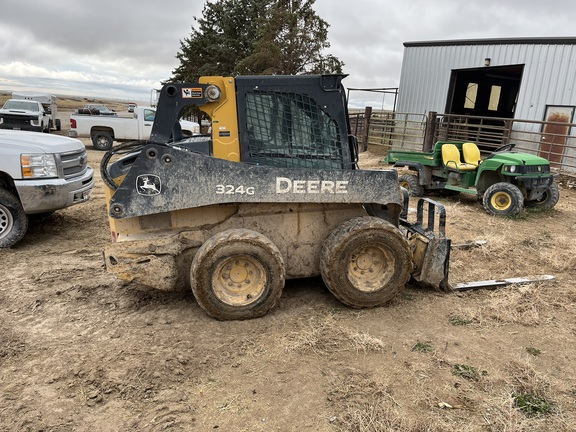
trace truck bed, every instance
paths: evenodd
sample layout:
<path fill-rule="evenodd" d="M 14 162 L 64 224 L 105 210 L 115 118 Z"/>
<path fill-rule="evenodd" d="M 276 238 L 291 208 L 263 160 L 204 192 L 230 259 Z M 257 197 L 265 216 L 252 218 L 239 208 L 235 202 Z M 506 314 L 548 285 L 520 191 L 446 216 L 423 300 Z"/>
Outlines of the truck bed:
<path fill-rule="evenodd" d="M 434 152 L 418 152 L 414 151 L 394 150 L 390 150 L 387 154 L 384 161 L 389 164 L 394 164 L 397 162 L 403 162 L 419 163 L 425 166 L 434 166 L 438 165 L 438 161 L 435 160 L 435 156 Z"/>

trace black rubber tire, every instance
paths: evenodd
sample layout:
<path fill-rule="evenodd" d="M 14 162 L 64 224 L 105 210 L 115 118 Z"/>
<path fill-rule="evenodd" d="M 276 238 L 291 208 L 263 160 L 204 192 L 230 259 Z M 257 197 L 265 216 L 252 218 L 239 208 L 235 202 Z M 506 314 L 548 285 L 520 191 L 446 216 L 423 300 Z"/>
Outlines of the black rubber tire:
<path fill-rule="evenodd" d="M 322 277 L 327 287 L 338 300 L 351 307 L 358 308 L 379 306 L 385 304 L 397 295 L 409 280 L 413 265 L 409 244 L 398 228 L 386 221 L 375 217 L 360 217 L 346 221 L 333 230 L 324 243 L 321 253 L 320 268 Z"/>
<path fill-rule="evenodd" d="M 522 193 L 518 187 L 510 183 L 504 182 L 500 182 L 489 186 L 483 195 L 482 201 L 484 208 L 489 213 L 498 216 L 511 216 L 520 213 L 524 207 L 524 198 Z"/>
<path fill-rule="evenodd" d="M 543 196 L 540 200 L 536 200 L 526 201 L 525 203 L 527 207 L 537 208 L 542 209 L 551 209 L 556 205 L 559 200 L 560 194 L 557 185 L 554 182 L 546 191 Z"/>
<path fill-rule="evenodd" d="M 105 132 L 98 132 L 93 135 L 92 140 L 93 146 L 96 150 L 107 151 L 111 149 L 113 145 L 113 138 L 109 133 Z"/>
<path fill-rule="evenodd" d="M 8 191 L 0 188 L 0 248 L 6 248 L 14 245 L 23 238 L 27 230 L 28 224 L 28 218 L 19 200 L 15 195 Z"/>
<path fill-rule="evenodd" d="M 410 196 L 419 197 L 423 196 L 425 192 L 423 186 L 419 184 L 419 179 L 417 175 L 413 174 L 403 174 L 398 177 L 399 182 L 401 187 L 403 187 L 408 190 Z"/>
<path fill-rule="evenodd" d="M 283 259 L 277 247 L 264 235 L 248 229 L 231 229 L 216 234 L 206 241 L 195 254 L 190 269 L 191 288 L 198 303 L 210 316 L 222 320 L 243 320 L 263 316 L 274 307 L 281 295 L 285 282 L 285 268 Z"/>
<path fill-rule="evenodd" d="M 55 121 L 56 125 L 56 129 L 57 131 L 61 131 L 61 121 L 60 119 L 56 119 Z"/>

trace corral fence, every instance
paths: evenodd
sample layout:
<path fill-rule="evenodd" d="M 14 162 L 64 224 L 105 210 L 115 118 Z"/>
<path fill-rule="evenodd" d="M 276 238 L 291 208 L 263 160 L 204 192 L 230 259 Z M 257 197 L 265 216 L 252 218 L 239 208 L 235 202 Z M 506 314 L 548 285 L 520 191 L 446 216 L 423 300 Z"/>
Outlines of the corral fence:
<path fill-rule="evenodd" d="M 481 150 L 486 153 L 506 144 L 515 144 L 515 149 L 544 157 L 550 161 L 552 168 L 576 174 L 576 124 L 572 123 L 458 115 L 452 114 L 440 114 L 433 112 L 427 114 L 403 113 L 389 111 L 373 110 L 369 107 L 362 112 L 350 112 L 350 119 L 352 130 L 357 137 L 362 150 L 367 150 L 369 146 L 376 146 L 379 154 L 384 154 L 390 149 L 425 151 L 431 150 L 435 142 L 439 140 L 471 141 L 477 143 Z"/>

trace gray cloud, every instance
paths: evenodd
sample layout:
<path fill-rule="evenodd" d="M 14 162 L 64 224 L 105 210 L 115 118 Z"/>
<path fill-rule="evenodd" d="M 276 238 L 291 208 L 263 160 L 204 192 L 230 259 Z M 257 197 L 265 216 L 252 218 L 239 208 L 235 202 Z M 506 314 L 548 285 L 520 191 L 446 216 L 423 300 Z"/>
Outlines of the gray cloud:
<path fill-rule="evenodd" d="M 103 0 L 52 0 L 48 2 L 33 0 L 0 0 L 0 88 L 9 90 L 27 88 L 57 92 L 146 100 L 151 89 L 169 76 L 178 63 L 175 56 L 179 49 L 179 41 L 190 34 L 194 16 L 200 17 L 205 2 L 198 0 L 175 0 L 160 2 L 156 0 L 121 1 Z M 394 87 L 399 83 L 404 41 L 520 37 L 575 36 L 570 34 L 576 13 L 570 0 L 548 3 L 531 0 L 485 0 L 481 2 L 465 2 L 457 0 L 438 0 L 434 2 L 419 0 L 316 0 L 315 8 L 320 16 L 330 24 L 329 39 L 332 45 L 330 51 L 346 63 L 345 72 L 350 75 L 344 83 L 349 87 Z M 367 98 L 358 96 L 357 104 L 362 105 Z"/>

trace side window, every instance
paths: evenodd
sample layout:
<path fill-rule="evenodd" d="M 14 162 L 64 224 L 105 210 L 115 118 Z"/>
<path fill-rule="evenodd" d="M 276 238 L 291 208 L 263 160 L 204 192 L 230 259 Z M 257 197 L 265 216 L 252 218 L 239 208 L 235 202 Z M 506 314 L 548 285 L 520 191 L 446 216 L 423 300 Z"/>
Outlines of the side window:
<path fill-rule="evenodd" d="M 342 164 L 342 152 L 337 124 L 313 99 L 303 94 L 276 92 L 256 91 L 246 94 L 246 110 L 248 141 L 248 151 L 253 162 L 282 167 L 295 167 L 340 168 Z"/>
<path fill-rule="evenodd" d="M 144 120 L 147 121 L 154 121 L 155 117 L 155 112 L 156 111 L 147 109 L 145 110 L 144 111 Z"/>

